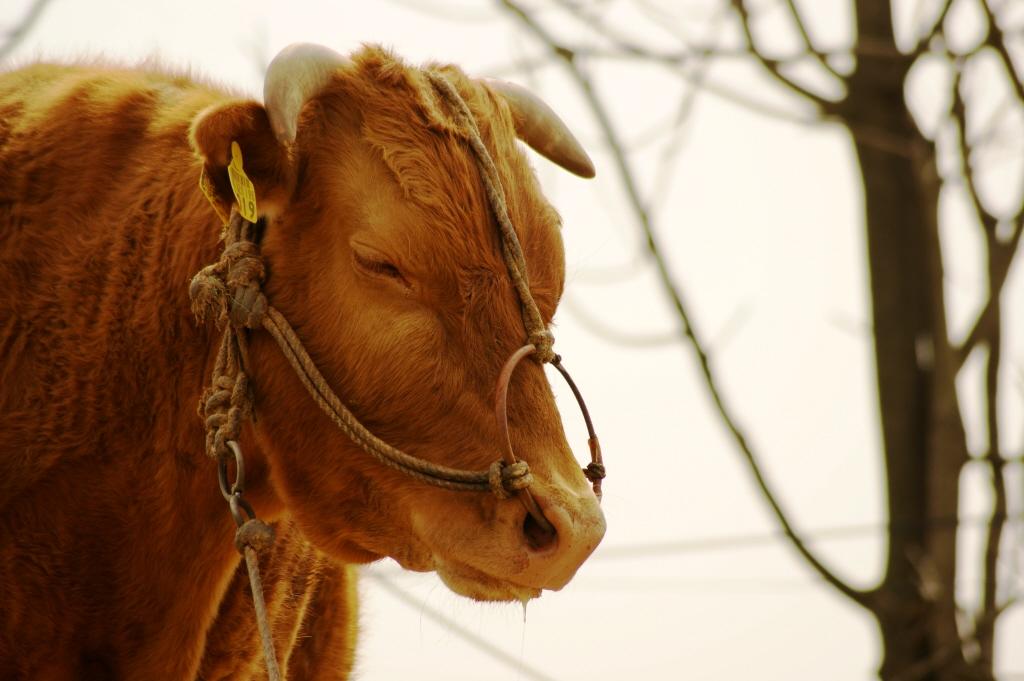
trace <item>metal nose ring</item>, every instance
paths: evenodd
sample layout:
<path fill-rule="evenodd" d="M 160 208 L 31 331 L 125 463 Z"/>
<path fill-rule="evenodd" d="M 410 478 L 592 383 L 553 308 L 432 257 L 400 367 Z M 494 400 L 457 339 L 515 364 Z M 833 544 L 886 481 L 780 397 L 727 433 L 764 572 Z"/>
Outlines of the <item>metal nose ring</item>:
<path fill-rule="evenodd" d="M 515 351 L 505 363 L 499 375 L 496 389 L 495 406 L 495 413 L 503 449 L 502 454 L 504 460 L 509 466 L 518 462 L 511 444 L 507 405 L 509 384 L 513 373 L 522 360 L 536 352 L 536 347 L 532 344 L 527 344 Z M 599 441 L 595 432 L 590 414 L 578 388 L 568 372 L 562 365 L 560 356 L 556 355 L 551 362 L 567 382 L 583 414 L 588 432 L 588 445 L 591 455 L 591 462 L 583 471 L 585 476 L 591 481 L 595 495 L 601 499 L 601 481 L 606 476 Z M 518 490 L 518 497 L 525 508 L 544 531 L 554 533 L 554 529 L 543 514 L 528 487 Z"/>

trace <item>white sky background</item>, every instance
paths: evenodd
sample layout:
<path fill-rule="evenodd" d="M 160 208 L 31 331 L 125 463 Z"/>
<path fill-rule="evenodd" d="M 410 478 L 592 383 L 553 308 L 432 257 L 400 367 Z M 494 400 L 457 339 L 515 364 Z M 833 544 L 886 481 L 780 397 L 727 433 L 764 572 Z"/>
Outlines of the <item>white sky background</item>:
<path fill-rule="evenodd" d="M 680 343 L 641 348 L 616 345 L 583 328 L 576 307 L 631 336 L 663 336 L 680 328 L 659 289 L 596 126 L 563 71 L 551 65 L 534 73 L 532 83 L 576 130 L 596 161 L 599 179 L 583 182 L 537 159 L 543 185 L 564 218 L 569 278 L 566 304 L 558 315 L 557 344 L 591 405 L 609 469 L 604 506 L 610 528 L 602 546 L 566 589 L 530 603 L 525 624 L 519 606 L 480 605 L 455 596 L 432 576 L 404 574 L 390 561 L 374 567 L 362 585 L 362 626 L 357 672 L 362 679 L 528 680 L 529 674 L 498 662 L 434 621 L 426 609 L 438 612 L 551 679 L 762 679 L 860 681 L 874 677 L 880 653 L 873 620 L 823 586 L 783 542 L 739 455 L 710 408 L 691 351 Z M 699 95 L 668 190 L 651 198 L 662 144 L 641 142 L 673 116 L 685 86 L 668 72 L 631 63 L 605 63 L 597 78 L 626 139 L 638 141 L 631 162 L 652 205 L 662 241 L 723 385 L 780 496 L 799 528 L 809 531 L 883 523 L 884 494 L 872 364 L 860 188 L 851 145 L 840 127 L 805 127 L 760 116 L 708 94 Z M 506 67 L 541 50 L 490 2 L 199 1 L 137 2 L 54 0 L 14 60 L 104 55 L 128 63 L 154 56 L 173 66 L 185 65 L 258 96 L 263 85 L 260 64 L 292 41 L 320 42 L 345 53 L 363 42 L 381 42 L 413 62 L 435 59 L 458 63 L 469 73 L 526 79 Z M 943 203 L 952 337 L 961 338 L 977 307 L 983 278 L 975 232 L 953 200 Z M 1006 286 L 1007 451 L 1020 451 L 1024 376 L 1023 287 L 1019 265 Z M 885 553 L 880 528 L 812 542 L 829 564 L 858 587 L 874 586 L 880 575 Z M 736 61 L 711 68 L 709 80 L 797 112 L 801 109 L 753 67 Z M 849 30 L 843 2 L 811 2 L 813 26 L 828 46 L 844 44 Z M 1024 673 L 1024 649 L 1009 642 L 1024 635 L 1024 616 L 1018 609 L 1003 619 L 997 670 Z M 624 32 L 667 47 L 679 46 L 620 2 L 612 3 Z M 679 9 L 681 29 L 699 25 L 710 2 L 661 2 Z M 585 457 L 585 437 L 570 395 L 562 391 L 566 426 Z M 587 35 L 576 24 L 552 15 L 548 24 L 576 43 Z M 13 24 L 29 3 L 15 0 L 0 10 L 0 29 Z M 987 514 L 987 499 L 976 485 L 965 511 Z M 377 585 L 384 577 L 411 597 L 412 607 Z M 1021 558 L 1020 535 L 1009 532 L 1007 561 Z M 920 86 L 922 111 L 932 111 L 927 82 Z M 447 16 L 429 16 L 422 7 L 456 8 Z M 629 546 L 662 545 L 662 551 L 630 553 Z M 1020 171 L 1018 162 L 1003 164 L 1007 178 Z M 1011 563 L 1017 591 L 1024 589 L 1016 563 Z"/>

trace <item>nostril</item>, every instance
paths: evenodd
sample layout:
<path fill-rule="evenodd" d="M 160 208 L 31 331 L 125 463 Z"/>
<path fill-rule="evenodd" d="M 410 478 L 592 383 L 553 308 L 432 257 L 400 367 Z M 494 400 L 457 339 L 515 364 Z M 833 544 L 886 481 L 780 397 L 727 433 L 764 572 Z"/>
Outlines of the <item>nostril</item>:
<path fill-rule="evenodd" d="M 553 527 L 545 527 L 530 513 L 526 513 L 523 525 L 523 533 L 526 539 L 528 545 L 533 551 L 542 552 L 554 548 L 557 542 L 557 534 Z"/>

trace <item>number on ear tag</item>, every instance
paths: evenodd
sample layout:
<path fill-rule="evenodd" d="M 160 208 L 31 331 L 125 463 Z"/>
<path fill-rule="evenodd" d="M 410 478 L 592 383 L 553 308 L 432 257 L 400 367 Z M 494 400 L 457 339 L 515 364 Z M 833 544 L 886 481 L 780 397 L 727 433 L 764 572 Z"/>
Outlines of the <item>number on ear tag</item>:
<path fill-rule="evenodd" d="M 258 221 L 258 216 L 254 186 L 243 170 L 243 164 L 241 151 L 238 143 L 232 140 L 231 147 L 232 156 L 228 169 L 230 183 L 238 205 L 240 214 L 249 222 L 254 223 Z"/>

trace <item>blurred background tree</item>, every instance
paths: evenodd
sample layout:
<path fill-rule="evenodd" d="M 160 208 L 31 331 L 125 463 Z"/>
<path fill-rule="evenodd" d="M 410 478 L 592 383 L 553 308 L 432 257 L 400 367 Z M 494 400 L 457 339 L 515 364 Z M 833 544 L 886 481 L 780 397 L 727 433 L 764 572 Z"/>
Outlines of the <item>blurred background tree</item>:
<path fill-rule="evenodd" d="M 867 611 L 877 620 L 884 649 L 880 676 L 890 681 L 992 679 L 997 619 L 1015 599 L 1000 564 L 1009 497 L 1019 498 L 1024 490 L 1010 486 L 1004 468 L 1021 454 L 1007 451 L 1001 433 L 1021 426 L 1000 403 L 1011 377 L 1002 365 L 1004 336 L 1003 291 L 1024 230 L 1024 4 L 1008 0 L 857 0 L 840 5 L 851 15 L 847 26 L 823 26 L 815 22 L 821 5 L 807 0 L 724 0 L 670 4 L 635 0 L 635 9 L 678 36 L 678 49 L 663 49 L 625 31 L 615 19 L 623 3 L 556 0 L 530 3 L 500 0 L 509 18 L 529 34 L 540 48 L 527 70 L 554 59 L 568 72 L 601 129 L 665 295 L 676 312 L 719 415 L 793 549 L 835 590 Z M 762 472 L 761 461 L 717 381 L 714 367 L 670 262 L 659 245 L 661 232 L 647 205 L 623 133 L 630 124 L 609 114 L 609 91 L 598 91 L 593 77 L 609 60 L 661 65 L 699 88 L 710 63 L 716 60 L 750 60 L 793 101 L 780 109 L 719 87 L 716 92 L 770 116 L 784 116 L 808 125 L 839 125 L 847 131 L 863 184 L 866 253 L 888 517 L 887 558 L 881 581 L 871 589 L 855 588 L 841 578 L 810 548 Z M 967 335 L 952 337 L 949 328 L 944 260 L 951 248 L 943 224 L 943 202 L 960 202 L 970 213 L 983 246 L 980 252 L 988 282 Z M 973 459 L 986 465 L 991 502 L 984 541 L 973 545 L 958 540 L 962 470 Z M 970 451 L 960 404 L 964 399 L 975 399 L 984 418 L 985 447 Z M 957 599 L 958 565 L 980 564 L 980 600 L 969 604 Z M 981 385 L 958 388 L 958 377 L 971 353 L 983 354 L 984 368 L 974 377 Z M 681 125 L 693 104 L 693 94 L 680 104 L 675 125 Z M 583 25 L 589 37 L 567 39 L 569 23 Z"/>

